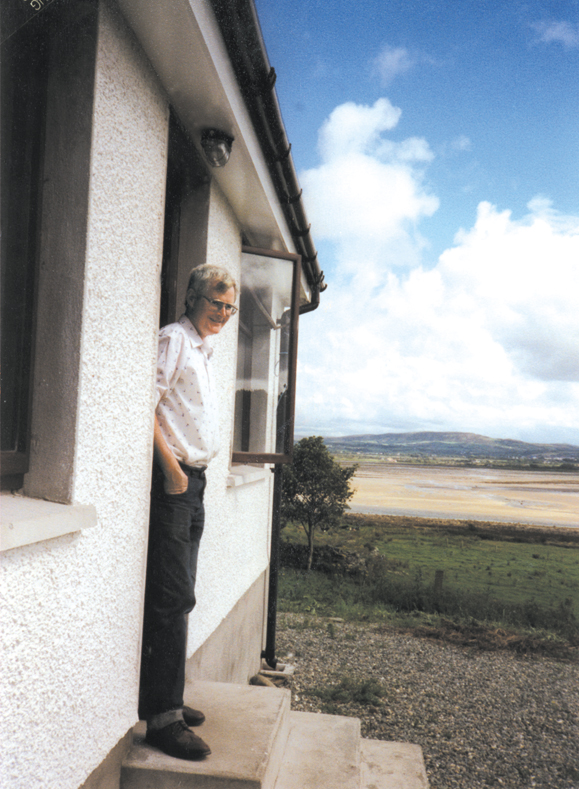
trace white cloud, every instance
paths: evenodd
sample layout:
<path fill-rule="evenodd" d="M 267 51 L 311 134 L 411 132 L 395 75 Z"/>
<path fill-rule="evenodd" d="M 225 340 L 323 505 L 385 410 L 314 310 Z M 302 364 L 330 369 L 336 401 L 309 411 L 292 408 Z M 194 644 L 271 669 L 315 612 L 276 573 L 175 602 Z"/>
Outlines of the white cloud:
<path fill-rule="evenodd" d="M 544 199 L 535 199 L 529 203 L 530 214 L 521 221 L 513 221 L 509 211 L 499 213 L 488 203 L 480 203 L 476 223 L 472 230 L 457 236 L 457 246 L 443 253 L 438 268 L 445 273 L 448 282 L 455 282 L 454 289 L 467 290 L 473 302 L 484 305 L 487 332 L 504 347 L 519 374 L 543 381 L 579 381 L 579 316 L 575 301 L 579 288 L 579 218 L 560 218 Z"/>
<path fill-rule="evenodd" d="M 574 24 L 566 21 L 544 21 L 531 25 L 539 35 L 539 40 L 544 43 L 559 43 L 568 48 L 572 48 L 579 47 L 579 23 Z"/>
<path fill-rule="evenodd" d="M 424 138 L 417 138 L 413 137 L 399 142 L 393 142 L 389 140 L 381 140 L 375 154 L 378 159 L 401 163 L 424 162 L 429 162 L 435 157 L 428 144 Z"/>
<path fill-rule="evenodd" d="M 338 106 L 324 123 L 319 133 L 319 149 L 323 161 L 331 161 L 353 153 L 364 153 L 373 150 L 378 142 L 382 132 L 391 130 L 397 125 L 401 115 L 401 110 L 395 107 L 385 98 L 379 98 L 373 106 L 361 105 L 350 102 Z"/>
<path fill-rule="evenodd" d="M 393 130 L 402 112 L 382 97 L 372 107 L 347 103 L 336 108 L 321 128 L 319 145 L 322 163 L 319 167 L 302 173 L 301 178 L 310 216 L 316 229 L 316 236 L 340 243 L 339 255 L 345 271 L 359 270 L 363 259 L 366 273 L 383 254 L 389 255 L 392 263 L 407 265 L 415 260 L 413 256 L 420 243 L 414 227 L 421 217 L 433 215 L 438 206 L 438 199 L 429 193 L 423 185 L 421 166 L 433 158 L 426 140 L 411 138 L 399 142 L 383 139 L 383 132 Z"/>
<path fill-rule="evenodd" d="M 460 136 L 451 141 L 451 146 L 452 150 L 461 152 L 464 151 L 470 151 L 472 147 L 471 139 L 464 135 L 460 135 Z"/>
<path fill-rule="evenodd" d="M 315 233 L 333 241 L 336 251 L 335 268 L 319 309 L 301 321 L 298 383 L 297 430 L 331 434 L 427 429 L 470 430 L 500 437 L 572 436 L 579 442 L 579 311 L 575 306 L 579 289 L 579 218 L 560 215 L 546 198 L 539 195 L 528 204 L 528 215 L 519 220 L 483 201 L 471 228 L 457 233 L 454 245 L 441 255 L 436 266 L 428 271 L 421 264 L 421 238 L 415 226 L 436 210 L 438 199 L 425 189 L 423 168 L 431 156 L 426 141 L 394 143 L 380 136 L 395 127 L 393 107 L 383 99 L 371 108 L 349 104 L 336 109 L 323 127 L 324 141 L 339 140 L 339 144 L 324 147 L 322 165 L 301 175 Z M 343 131 L 357 129 L 358 136 Z"/>
<path fill-rule="evenodd" d="M 384 87 L 388 86 L 395 78 L 395 77 L 408 71 L 415 65 L 415 59 L 411 56 L 406 48 L 400 47 L 395 48 L 385 45 L 377 57 L 373 60 L 373 69 L 380 79 L 381 83 Z"/>

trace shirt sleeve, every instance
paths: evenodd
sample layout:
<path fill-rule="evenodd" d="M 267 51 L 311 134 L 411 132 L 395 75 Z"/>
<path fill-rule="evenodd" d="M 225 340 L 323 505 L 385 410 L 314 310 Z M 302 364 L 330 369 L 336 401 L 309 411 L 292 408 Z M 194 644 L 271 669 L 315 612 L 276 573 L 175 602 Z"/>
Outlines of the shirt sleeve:
<path fill-rule="evenodd" d="M 159 335 L 159 340 L 157 364 L 157 375 L 156 380 L 157 398 L 156 405 L 158 405 L 165 395 L 172 391 L 181 374 L 184 354 L 184 343 L 185 339 L 182 332 L 168 332 L 162 329 Z"/>

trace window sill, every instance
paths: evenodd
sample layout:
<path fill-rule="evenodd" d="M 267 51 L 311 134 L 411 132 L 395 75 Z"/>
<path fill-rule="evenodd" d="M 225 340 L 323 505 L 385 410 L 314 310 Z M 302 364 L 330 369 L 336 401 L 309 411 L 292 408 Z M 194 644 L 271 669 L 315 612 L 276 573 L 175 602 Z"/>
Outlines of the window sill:
<path fill-rule="evenodd" d="M 66 505 L 10 494 L 1 494 L 0 552 L 80 531 L 95 526 L 97 522 L 96 508 L 91 505 Z"/>
<path fill-rule="evenodd" d="M 254 482 L 266 479 L 271 473 L 269 467 L 260 467 L 245 465 L 238 465 L 232 467 L 227 478 L 227 487 L 235 487 Z"/>

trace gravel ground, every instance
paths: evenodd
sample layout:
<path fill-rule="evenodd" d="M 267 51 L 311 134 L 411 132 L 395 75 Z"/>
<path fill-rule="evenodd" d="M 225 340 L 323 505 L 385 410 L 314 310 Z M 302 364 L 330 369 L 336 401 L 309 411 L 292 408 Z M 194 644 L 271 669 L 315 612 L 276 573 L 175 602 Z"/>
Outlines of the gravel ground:
<path fill-rule="evenodd" d="M 361 718 L 364 738 L 412 742 L 422 747 L 431 789 L 483 789 L 500 786 L 515 789 L 579 789 L 579 665 L 542 657 L 520 657 L 506 651 L 484 652 L 389 632 L 371 624 L 349 623 L 294 614 L 278 614 L 277 656 L 296 666 L 291 682 L 292 709 L 311 712 L 328 711 Z M 361 682 L 372 679 L 381 683 L 385 691 L 379 707 L 351 702 L 339 703 L 331 710 L 312 691 L 338 684 L 345 676 Z"/>

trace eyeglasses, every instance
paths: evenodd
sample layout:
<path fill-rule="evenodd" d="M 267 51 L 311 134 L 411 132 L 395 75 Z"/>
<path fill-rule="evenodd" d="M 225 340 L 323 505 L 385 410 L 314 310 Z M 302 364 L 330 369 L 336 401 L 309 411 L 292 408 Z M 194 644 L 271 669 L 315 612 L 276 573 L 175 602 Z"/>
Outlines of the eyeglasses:
<path fill-rule="evenodd" d="M 232 304 L 215 299 L 211 299 L 203 295 L 202 297 L 215 309 L 219 311 L 224 309 L 226 314 L 231 316 L 236 314 L 239 309 Z"/>

